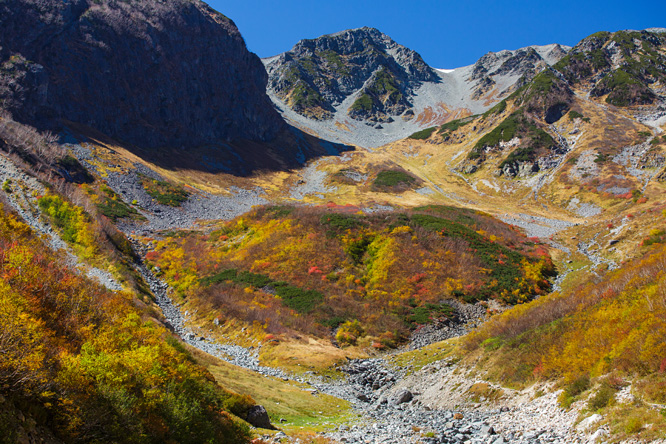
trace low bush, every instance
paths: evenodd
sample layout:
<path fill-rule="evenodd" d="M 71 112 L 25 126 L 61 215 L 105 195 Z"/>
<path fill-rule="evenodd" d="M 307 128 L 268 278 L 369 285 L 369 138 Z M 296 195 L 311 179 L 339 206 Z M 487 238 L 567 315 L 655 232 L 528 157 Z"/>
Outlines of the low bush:
<path fill-rule="evenodd" d="M 416 178 L 403 171 L 395 170 L 386 170 L 378 173 L 373 183 L 373 187 L 377 189 L 398 188 L 405 188 L 410 186 L 416 182 Z"/>
<path fill-rule="evenodd" d="M 419 140 L 423 140 L 428 139 L 437 128 L 438 127 L 432 127 L 430 128 L 424 129 L 416 132 L 410 135 L 409 138 L 412 139 Z"/>

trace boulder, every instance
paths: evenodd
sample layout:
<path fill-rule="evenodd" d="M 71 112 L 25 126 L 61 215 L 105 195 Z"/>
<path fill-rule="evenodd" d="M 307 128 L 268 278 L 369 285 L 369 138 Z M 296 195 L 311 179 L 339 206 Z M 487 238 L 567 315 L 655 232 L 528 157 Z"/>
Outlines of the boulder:
<path fill-rule="evenodd" d="M 255 405 L 250 408 L 247 413 L 246 421 L 256 428 L 272 429 L 276 428 L 271 424 L 270 419 L 266 410 L 263 406 L 259 405 Z"/>
<path fill-rule="evenodd" d="M 413 393 L 408 390 L 401 390 L 394 399 L 394 405 L 398 405 L 409 402 L 413 399 Z"/>

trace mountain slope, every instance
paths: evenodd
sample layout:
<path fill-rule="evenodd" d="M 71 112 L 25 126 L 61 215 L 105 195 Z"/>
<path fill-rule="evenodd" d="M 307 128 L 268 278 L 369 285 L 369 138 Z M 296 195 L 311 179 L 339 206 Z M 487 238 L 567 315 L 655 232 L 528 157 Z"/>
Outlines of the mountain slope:
<path fill-rule="evenodd" d="M 586 89 L 593 98 L 605 97 L 605 102 L 617 106 L 645 105 L 655 103 L 659 94 L 663 95 L 666 78 L 666 55 L 664 51 L 666 44 L 666 30 L 656 28 L 651 30 L 638 31 L 600 32 L 586 38 L 573 48 L 569 55 L 558 62 L 555 67 L 571 83 Z"/>
<path fill-rule="evenodd" d="M 542 69 L 556 62 L 566 54 L 568 48 L 559 45 L 535 46 L 517 50 L 486 54 L 474 65 L 453 70 L 437 70 L 428 66 L 416 52 L 398 44 L 374 28 L 361 28 L 301 41 L 285 53 L 263 60 L 269 74 L 269 94 L 286 119 L 301 128 L 328 140 L 337 141 L 368 147 L 375 147 L 397 140 L 425 127 L 486 110 L 537 74 Z"/>
<path fill-rule="evenodd" d="M 12 0 L 0 3 L 0 105 L 22 122 L 53 128 L 57 121 L 66 120 L 84 124 L 124 142 L 148 148 L 166 147 L 189 148 L 215 142 L 239 139 L 270 140 L 285 126 L 265 95 L 266 75 L 260 60 L 246 49 L 243 39 L 232 21 L 199 1 L 174 0 L 166 3 L 152 0 L 138 2 L 73 0 L 64 2 L 57 0 Z"/>
<path fill-rule="evenodd" d="M 198 365 L 173 336 L 153 319 L 147 306 L 123 292 L 113 292 L 78 274 L 61 254 L 52 252 L 18 217 L 7 212 L 4 204 L 0 204 L 0 358 L 0 434 L 3 442 L 117 442 L 121 443 L 212 442 L 244 443 L 250 440 L 249 428 L 230 413 L 245 416 L 253 400 L 227 391 L 214 383 L 211 375 Z"/>

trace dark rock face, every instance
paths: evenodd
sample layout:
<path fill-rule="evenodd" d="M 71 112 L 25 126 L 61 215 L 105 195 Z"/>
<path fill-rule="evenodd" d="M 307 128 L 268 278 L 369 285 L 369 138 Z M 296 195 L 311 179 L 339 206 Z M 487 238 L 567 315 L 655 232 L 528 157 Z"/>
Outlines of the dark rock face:
<path fill-rule="evenodd" d="M 243 139 L 270 141 L 285 125 L 265 93 L 267 76 L 260 60 L 246 49 L 244 41 L 233 22 L 198 0 L 152 0 L 130 1 L 102 0 L 5 0 L 0 3 L 0 106 L 10 111 L 17 120 L 40 126 L 52 125 L 61 119 L 84 124 L 122 141 L 147 148 L 165 147 L 188 148 L 216 142 Z"/>
<path fill-rule="evenodd" d="M 438 81 L 438 76 L 422 59 L 418 53 L 400 45 L 375 28 L 359 28 L 299 42 L 289 51 L 266 62 L 269 75 L 269 90 L 294 110 L 308 117 L 319 119 L 330 118 L 335 106 L 351 95 L 359 92 L 364 102 L 352 108 L 352 117 L 363 118 L 397 116 L 412 106 L 408 96 L 420 82 Z"/>
<path fill-rule="evenodd" d="M 540 72 L 530 83 L 526 84 L 523 89 L 518 91 L 518 102 L 531 114 L 551 124 L 559 120 L 562 116 L 568 112 L 573 102 L 574 93 L 565 80 L 561 78 L 561 74 L 549 67 Z"/>
<path fill-rule="evenodd" d="M 270 419 L 266 410 L 262 405 L 256 405 L 251 407 L 248 411 L 246 421 L 255 427 L 259 428 L 268 429 L 274 429 L 274 426 L 271 424 Z"/>

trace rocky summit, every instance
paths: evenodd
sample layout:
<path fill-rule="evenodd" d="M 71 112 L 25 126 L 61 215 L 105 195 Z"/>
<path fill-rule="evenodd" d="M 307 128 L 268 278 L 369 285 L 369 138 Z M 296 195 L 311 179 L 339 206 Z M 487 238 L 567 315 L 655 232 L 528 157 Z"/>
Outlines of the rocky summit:
<path fill-rule="evenodd" d="M 377 29 L 365 27 L 300 41 L 290 50 L 278 56 L 263 60 L 270 75 L 269 91 L 298 113 L 316 120 L 326 120 L 332 118 L 336 108 L 352 95 L 357 97 L 347 111 L 350 116 L 358 120 L 385 121 L 403 114 L 405 118 L 413 117 L 411 95 L 420 82 L 437 80 L 437 75 L 422 59 L 419 54 L 397 43 Z"/>

